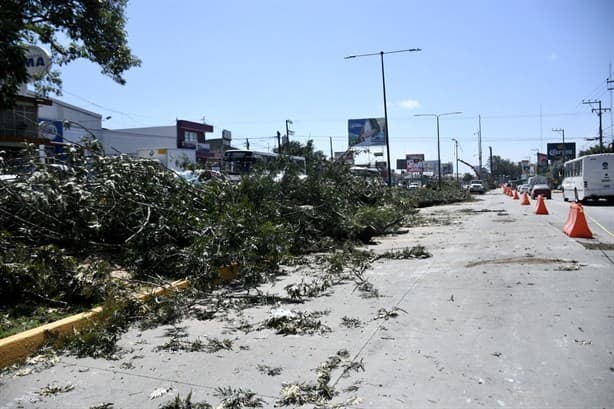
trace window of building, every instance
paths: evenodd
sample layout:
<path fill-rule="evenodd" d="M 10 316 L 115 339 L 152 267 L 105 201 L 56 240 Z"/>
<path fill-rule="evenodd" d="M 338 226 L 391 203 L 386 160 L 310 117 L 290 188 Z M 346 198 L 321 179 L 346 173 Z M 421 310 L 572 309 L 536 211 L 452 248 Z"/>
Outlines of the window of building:
<path fill-rule="evenodd" d="M 15 137 L 38 137 L 37 116 L 36 105 L 22 104 L 18 104 L 11 110 L 6 110 L 0 111 L 0 136 Z"/>
<path fill-rule="evenodd" d="M 184 130 L 184 140 L 186 143 L 190 143 L 196 145 L 198 141 L 198 134 L 195 132 L 186 130 L 185 132 Z"/>

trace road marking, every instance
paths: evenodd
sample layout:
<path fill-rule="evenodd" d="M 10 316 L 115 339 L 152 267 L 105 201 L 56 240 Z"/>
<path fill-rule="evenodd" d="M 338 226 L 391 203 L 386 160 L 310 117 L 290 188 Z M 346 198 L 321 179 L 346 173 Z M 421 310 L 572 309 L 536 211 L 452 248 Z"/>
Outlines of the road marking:
<path fill-rule="evenodd" d="M 613 237 L 614 237 L 614 233 L 611 232 L 607 230 L 607 228 L 602 225 L 596 220 L 590 216 L 588 214 L 587 216 L 590 220 L 596 224 L 603 230 L 608 234 Z"/>

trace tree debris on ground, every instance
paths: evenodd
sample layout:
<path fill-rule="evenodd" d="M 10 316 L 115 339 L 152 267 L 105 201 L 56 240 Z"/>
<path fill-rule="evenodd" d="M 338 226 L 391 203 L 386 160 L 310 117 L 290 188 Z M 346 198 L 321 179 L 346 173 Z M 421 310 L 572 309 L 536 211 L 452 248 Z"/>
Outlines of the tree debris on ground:
<path fill-rule="evenodd" d="M 345 164 L 325 161 L 323 153 L 313 151 L 313 145 L 289 144 L 288 153 L 307 157 L 307 179 L 281 161 L 273 166 L 286 166 L 284 177 L 276 182 L 267 171 L 257 172 L 236 184 L 221 179 L 200 185 L 189 183 L 157 162 L 120 155 L 106 156 L 97 141 L 84 138 L 82 143 L 68 146 L 55 163 L 41 161 L 36 146 L 30 144 L 20 154 L 0 152 L 0 174 L 15 175 L 0 182 L 0 336 L 98 305 L 104 306 L 105 314 L 90 326 L 63 340 L 67 351 L 83 356 L 118 358 L 117 338 L 137 320 L 144 328 L 159 325 L 173 325 L 186 316 L 208 319 L 217 316 L 233 304 L 207 296 L 220 281 L 221 273 L 230 266 L 240 266 L 236 284 L 249 293 L 237 305 L 253 304 L 263 294 L 249 295 L 250 290 L 262 283 L 274 280 L 282 271 L 282 264 L 316 253 L 315 262 L 325 273 L 313 279 L 287 286 L 287 302 L 297 302 L 326 293 L 331 286 L 349 280 L 356 281 L 366 293 L 378 294 L 365 278 L 365 272 L 374 260 L 372 254 L 355 250 L 354 246 L 369 243 L 378 235 L 395 233 L 414 224 L 418 207 L 467 199 L 467 193 L 455 186 L 444 184 L 441 189 L 427 188 L 414 192 L 386 187 L 372 179 L 353 175 Z M 177 278 L 188 278 L 193 286 L 190 296 L 157 298 L 144 302 L 135 301 L 132 293 Z M 277 321 L 280 333 L 315 331 L 325 331 L 328 327 L 318 326 L 316 317 L 296 312 Z M 427 252 L 405 250 L 386 256 L 397 258 L 420 257 Z M 35 321 L 23 318 L 38 315 Z"/>

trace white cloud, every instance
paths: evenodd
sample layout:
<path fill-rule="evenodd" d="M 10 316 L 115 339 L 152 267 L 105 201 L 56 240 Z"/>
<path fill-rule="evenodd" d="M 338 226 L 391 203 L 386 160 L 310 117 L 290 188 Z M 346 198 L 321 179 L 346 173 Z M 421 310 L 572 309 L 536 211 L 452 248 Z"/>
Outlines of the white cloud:
<path fill-rule="evenodd" d="M 411 100 L 407 99 L 409 100 L 404 100 L 399 103 L 399 106 L 404 109 L 411 110 L 413 110 L 421 107 L 420 101 L 416 100 Z"/>

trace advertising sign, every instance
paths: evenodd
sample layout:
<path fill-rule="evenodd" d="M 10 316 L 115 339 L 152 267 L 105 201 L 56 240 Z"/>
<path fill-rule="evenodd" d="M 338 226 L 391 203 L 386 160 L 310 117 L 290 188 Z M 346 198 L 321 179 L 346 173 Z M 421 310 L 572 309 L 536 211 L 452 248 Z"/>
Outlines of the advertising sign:
<path fill-rule="evenodd" d="M 576 158 L 576 142 L 570 143 L 547 143 L 547 156 L 548 160 L 568 160 Z"/>
<path fill-rule="evenodd" d="M 386 144 L 385 131 L 385 123 L 384 118 L 369 118 L 365 119 L 348 119 L 348 147 L 378 146 Z"/>
<path fill-rule="evenodd" d="M 62 146 L 64 142 L 63 135 L 63 122 L 55 120 L 48 120 L 43 118 L 39 118 L 39 136 L 42 138 L 46 138 L 55 143 L 54 151 L 59 154 L 63 152 L 63 148 Z"/>
<path fill-rule="evenodd" d="M 28 45 L 25 55 L 26 61 L 26 69 L 29 77 L 29 81 L 39 80 L 42 76 L 48 72 L 51 64 L 51 57 L 48 52 L 44 49 L 34 45 Z"/>
<path fill-rule="evenodd" d="M 548 169 L 548 155 L 543 153 L 537 153 L 537 174 L 540 175 L 545 175 Z"/>
<path fill-rule="evenodd" d="M 410 173 L 424 173 L 424 161 L 425 157 L 424 154 L 406 154 L 406 158 L 407 166 L 406 171 Z"/>

